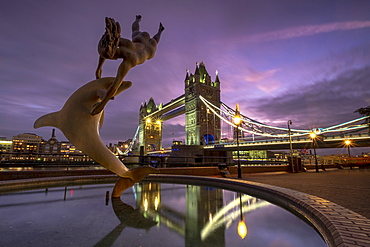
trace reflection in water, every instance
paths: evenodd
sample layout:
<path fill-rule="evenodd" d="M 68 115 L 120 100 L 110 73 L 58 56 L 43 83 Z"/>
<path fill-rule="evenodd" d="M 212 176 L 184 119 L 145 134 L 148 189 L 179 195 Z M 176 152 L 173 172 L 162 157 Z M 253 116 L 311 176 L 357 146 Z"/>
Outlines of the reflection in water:
<path fill-rule="evenodd" d="M 236 230 L 242 240 L 247 236 L 247 229 L 243 212 L 249 212 L 261 207 L 270 205 L 270 203 L 248 195 L 242 194 L 232 199 L 225 205 L 225 200 L 222 189 L 218 189 L 191 185 L 185 185 L 185 214 L 172 206 L 161 202 L 161 184 L 155 183 L 141 183 L 135 185 L 133 188 L 136 205 L 136 209 L 122 202 L 120 198 L 112 198 L 112 204 L 115 213 L 122 223 L 112 231 L 95 246 L 111 246 L 121 233 L 125 227 L 142 228 L 148 229 L 158 223 L 164 226 L 177 234 L 185 240 L 185 246 L 226 246 L 225 235 L 226 230 L 235 222 L 240 221 Z"/>
<path fill-rule="evenodd" d="M 243 210 L 242 195 L 243 194 L 239 193 L 240 205 L 239 204 L 240 210 L 240 220 L 238 224 L 238 234 L 242 240 L 243 239 L 246 237 L 246 236 L 248 232 L 247 229 L 244 218 Z"/>
<path fill-rule="evenodd" d="M 135 209 L 131 206 L 127 204 L 123 203 L 119 197 L 112 197 L 112 205 L 114 212 L 119 220 L 120 220 L 120 224 L 117 226 L 110 232 L 101 240 L 94 246 L 112 246 L 115 241 L 120 235 L 124 228 L 128 227 L 142 229 L 148 229 L 157 224 L 158 223 L 154 221 L 145 217 L 140 209 Z"/>
<path fill-rule="evenodd" d="M 0 195 L 0 217 L 2 221 L 0 228 L 2 235 L 1 246 L 25 246 L 49 246 L 51 242 L 58 246 L 76 245 L 94 246 L 210 246 L 214 247 L 233 246 L 327 246 L 317 233 L 309 226 L 294 215 L 282 209 L 263 200 L 248 195 L 220 189 L 191 185 L 147 183 L 139 183 L 123 193 L 120 197 L 110 199 L 106 189 L 112 189 L 111 185 L 90 185 L 53 188 L 41 190 L 19 192 Z"/>

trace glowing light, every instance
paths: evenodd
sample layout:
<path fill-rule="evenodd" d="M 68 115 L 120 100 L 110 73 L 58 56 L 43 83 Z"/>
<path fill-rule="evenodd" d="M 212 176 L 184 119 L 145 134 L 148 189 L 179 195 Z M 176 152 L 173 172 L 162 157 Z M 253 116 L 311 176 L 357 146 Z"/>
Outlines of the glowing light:
<path fill-rule="evenodd" d="M 151 119 L 149 117 L 146 121 L 146 123 L 151 123 Z"/>
<path fill-rule="evenodd" d="M 161 124 L 161 122 L 162 121 L 158 120 L 157 119 L 156 124 Z"/>
<path fill-rule="evenodd" d="M 240 116 L 241 115 L 237 115 L 233 117 L 233 121 L 235 125 L 240 125 L 242 120 Z"/>
<path fill-rule="evenodd" d="M 247 236 L 248 232 L 246 225 L 244 221 L 245 220 L 240 220 L 238 224 L 238 235 L 239 235 L 241 239 L 243 239 Z"/>
<path fill-rule="evenodd" d="M 156 195 L 155 199 L 155 203 L 154 201 L 155 206 L 155 210 L 158 210 L 159 203 L 159 199 Z"/>
<path fill-rule="evenodd" d="M 144 211 L 148 211 L 148 206 L 149 202 L 148 204 L 148 200 L 149 199 L 145 198 L 143 203 L 144 205 Z"/>
<path fill-rule="evenodd" d="M 316 133 L 312 132 L 309 134 L 311 139 L 315 139 L 317 135 Z"/>
<path fill-rule="evenodd" d="M 345 145 L 349 146 L 347 145 L 351 145 L 351 140 L 346 140 L 344 141 Z"/>

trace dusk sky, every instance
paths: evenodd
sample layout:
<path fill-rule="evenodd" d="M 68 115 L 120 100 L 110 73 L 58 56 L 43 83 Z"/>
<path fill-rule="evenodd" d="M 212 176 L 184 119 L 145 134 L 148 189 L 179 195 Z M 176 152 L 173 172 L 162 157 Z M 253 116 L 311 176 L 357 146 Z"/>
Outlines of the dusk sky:
<path fill-rule="evenodd" d="M 121 37 L 131 37 L 131 25 L 137 15 L 142 14 L 141 29 L 155 35 L 160 21 L 166 29 L 163 33 L 154 58 L 132 69 L 125 79 L 133 81 L 133 86 L 119 95 L 107 105 L 101 137 L 105 144 L 116 143 L 133 137 L 139 121 L 139 109 L 141 104 L 153 97 L 156 104 L 168 102 L 184 93 L 184 81 L 187 69 L 194 73 L 196 62 L 203 61 L 213 81 L 217 69 L 221 83 L 221 101 L 232 107 L 239 103 L 242 114 L 261 122 L 276 126 L 286 126 L 287 120 L 292 120 L 294 128 L 307 129 L 330 126 L 360 117 L 354 110 L 370 105 L 370 0 L 263 0 L 259 1 L 241 0 L 141 1 L 75 1 L 3 0 L 0 12 L 0 135 L 9 139 L 21 133 L 35 133 L 46 139 L 50 139 L 52 126 L 33 130 L 33 123 L 40 116 L 60 110 L 64 103 L 73 92 L 84 84 L 94 79 L 98 59 L 97 44 L 104 31 L 106 17 L 112 17 L 122 25 Z M 164 146 L 168 146 L 173 139 L 184 140 L 184 117 L 179 117 L 164 123 Z M 103 68 L 103 76 L 115 76 L 119 61 L 107 61 Z M 67 140 L 58 130 L 56 134 L 59 141 Z"/>

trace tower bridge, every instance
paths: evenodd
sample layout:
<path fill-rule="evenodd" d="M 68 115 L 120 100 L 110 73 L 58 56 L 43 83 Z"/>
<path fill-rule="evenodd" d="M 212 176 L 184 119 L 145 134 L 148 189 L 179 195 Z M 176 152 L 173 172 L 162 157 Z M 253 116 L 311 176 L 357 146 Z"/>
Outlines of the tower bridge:
<path fill-rule="evenodd" d="M 157 106 L 152 97 L 148 102 L 141 105 L 140 110 L 140 117 L 139 146 L 144 146 L 146 151 L 155 150 L 160 150 L 162 147 L 162 125 L 164 121 L 168 120 L 180 115 L 185 114 L 186 122 L 186 145 L 202 145 L 217 141 L 221 139 L 221 126 L 219 117 L 213 121 L 209 121 L 209 112 L 199 96 L 206 98 L 209 102 L 218 107 L 221 105 L 220 96 L 220 81 L 217 73 L 214 82 L 207 71 L 204 63 L 197 64 L 194 74 L 187 72 L 184 80 L 185 86 L 185 93 L 178 97 L 163 105 L 161 104 Z"/>
<path fill-rule="evenodd" d="M 141 105 L 138 130 L 133 139 L 134 142 L 138 136 L 138 146 L 144 146 L 144 153 L 148 151 L 162 150 L 162 126 L 164 122 L 185 113 L 186 145 L 202 145 L 205 149 L 212 150 L 235 150 L 237 145 L 235 141 L 222 140 L 221 123 L 228 125 L 233 129 L 233 139 L 238 135 L 240 142 L 240 150 L 266 149 L 273 150 L 289 149 L 290 143 L 293 143 L 295 149 L 311 148 L 313 141 L 309 136 L 313 131 L 319 138 L 315 140 L 319 148 L 334 148 L 343 147 L 343 141 L 349 139 L 356 141 L 356 146 L 370 146 L 369 124 L 364 121 L 368 120 L 369 116 L 356 119 L 347 122 L 324 128 L 316 128 L 312 130 L 296 129 L 286 128 L 267 125 L 253 119 L 247 116 L 240 115 L 242 121 L 241 125 L 237 127 L 233 122 L 233 118 L 237 114 L 236 110 L 228 106 L 221 101 L 220 92 L 220 80 L 217 73 L 213 81 L 206 68 L 204 62 L 197 63 L 194 74 L 186 72 L 184 83 L 185 85 L 185 93 L 165 104 L 156 105 L 153 98 Z M 255 136 L 263 137 L 263 140 L 254 141 Z M 133 143 L 129 146 L 132 148 Z M 244 141 L 248 139 L 252 141 Z"/>

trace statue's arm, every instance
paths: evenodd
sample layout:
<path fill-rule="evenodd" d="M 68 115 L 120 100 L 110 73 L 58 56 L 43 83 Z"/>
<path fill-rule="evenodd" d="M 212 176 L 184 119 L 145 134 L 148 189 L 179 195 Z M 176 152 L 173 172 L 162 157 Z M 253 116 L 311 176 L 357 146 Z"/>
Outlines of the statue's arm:
<path fill-rule="evenodd" d="M 96 77 L 96 79 L 102 78 L 101 77 L 102 71 L 102 67 L 106 59 L 100 56 L 99 55 L 99 59 L 97 68 L 95 73 Z"/>

